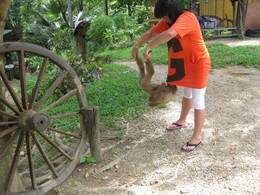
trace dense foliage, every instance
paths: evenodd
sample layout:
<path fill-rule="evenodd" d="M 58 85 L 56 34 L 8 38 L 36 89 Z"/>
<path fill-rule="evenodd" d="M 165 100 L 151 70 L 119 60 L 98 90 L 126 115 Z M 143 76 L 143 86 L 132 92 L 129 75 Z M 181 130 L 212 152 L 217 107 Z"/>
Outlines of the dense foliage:
<path fill-rule="evenodd" d="M 78 44 L 75 43 L 75 29 L 81 20 L 87 22 L 85 36 L 86 44 L 85 46 L 89 62 L 94 55 L 94 54 L 107 48 L 117 48 L 130 46 L 137 37 L 147 29 L 149 28 L 148 23 L 145 21 L 152 16 L 152 4 L 156 1 L 150 0 L 102 0 L 91 0 L 87 1 L 81 0 L 70 0 L 71 4 L 71 9 L 69 9 L 69 0 L 40 0 L 36 1 L 24 0 L 13 0 L 9 12 L 7 21 L 11 25 L 13 30 L 25 41 L 37 44 L 47 48 L 55 48 L 58 53 L 62 52 L 64 50 L 68 50 L 76 52 Z M 188 0 L 179 2 L 186 8 L 188 7 Z M 71 17 L 72 15 L 72 24 L 71 21 Z"/>
<path fill-rule="evenodd" d="M 134 40 L 148 28 L 148 23 L 144 21 L 151 16 L 151 0 L 131 0 L 127 1 L 121 0 L 112 0 L 108 1 L 92 0 L 87 1 L 83 0 L 71 0 L 71 9 L 69 8 L 68 0 L 41 0 L 37 1 L 23 0 L 13 0 L 8 15 L 7 22 L 14 32 L 24 41 L 37 44 L 49 49 L 62 56 L 72 66 L 79 76 L 83 83 L 92 81 L 99 77 L 98 68 L 100 60 L 104 61 L 109 60 L 97 54 L 108 48 L 113 49 L 113 48 L 126 47 L 132 45 Z M 87 23 L 85 33 L 78 35 L 86 40 L 84 47 L 87 54 L 87 60 L 83 59 L 82 54 L 78 48 L 82 40 L 77 41 L 76 32 L 76 27 L 82 21 Z M 70 15 L 72 16 L 72 23 L 71 25 Z M 71 15 L 68 11 L 71 10 Z"/>
<path fill-rule="evenodd" d="M 73 41 L 73 30 L 78 21 L 87 21 L 92 24 L 89 30 L 90 30 L 86 39 L 95 42 L 98 36 L 101 43 L 113 44 L 114 45 L 120 39 L 126 41 L 133 32 L 133 25 L 137 22 L 142 26 L 143 21 L 151 15 L 150 10 L 150 1 L 124 1 L 120 0 L 114 1 L 108 1 L 108 16 L 106 16 L 104 1 L 94 0 L 87 1 L 81 0 L 77 0 L 71 1 L 71 13 L 74 27 L 70 29 L 70 20 L 68 10 L 68 0 L 41 0 L 37 1 L 21 0 L 13 0 L 12 4 L 9 10 L 8 21 L 19 35 L 26 41 L 38 44 L 48 48 L 54 47 L 58 49 L 73 49 L 74 46 Z M 124 24 L 118 24 L 121 19 Z M 96 24 L 100 22 L 102 23 L 100 25 Z M 95 49 L 98 47 L 90 47 Z M 139 32 L 140 31 L 135 31 L 135 33 Z M 119 37 L 116 39 L 113 37 Z"/>

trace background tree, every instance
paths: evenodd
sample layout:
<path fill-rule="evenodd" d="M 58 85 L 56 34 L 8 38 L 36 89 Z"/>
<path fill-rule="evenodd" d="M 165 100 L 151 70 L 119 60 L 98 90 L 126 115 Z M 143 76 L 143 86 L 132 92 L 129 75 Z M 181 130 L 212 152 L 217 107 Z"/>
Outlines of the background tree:
<path fill-rule="evenodd" d="M 12 0 L 0 0 L 0 38 L 0 42 L 3 42 L 3 36 L 5 25 L 5 21 L 8 9 L 10 5 L 11 1 Z M 12 163 L 6 158 L 0 161 L 0 191 L 3 191 L 5 183 L 8 173 L 6 170 L 10 170 L 5 166 L 7 166 Z M 3 97 L 5 97 L 5 92 L 2 90 L 4 85 L 3 84 L 2 80 L 0 80 L 0 95 Z M 3 71 L 4 69 L 4 56 L 2 55 L 0 55 L 0 67 Z M 4 139 L 0 139 L 0 147 L 4 145 L 5 144 L 5 140 Z M 5 110 L 4 106 L 0 103 L 0 108 L 1 110 Z M 11 155 L 10 152 L 7 155 L 7 157 Z M 2 120 L 3 120 L 2 116 L 1 119 Z M 1 128 L 0 131 L 2 130 Z"/>
<path fill-rule="evenodd" d="M 0 162 L 0 191 L 3 191 L 6 179 L 8 176 L 8 170 L 10 169 L 12 156 L 11 152 L 10 150 Z M 0 42 L 3 42 L 3 34 L 5 26 L 5 22 L 8 10 L 11 3 L 11 0 L 0 0 Z M 16 172 L 14 178 L 14 182 L 12 186 L 13 189 L 22 189 L 22 185 L 20 181 L 19 177 Z M 3 97 L 5 97 L 5 93 L 3 85 L 2 80 L 0 80 L 0 95 Z M 4 67 L 4 56 L 2 55 L 0 55 L 0 67 L 3 71 Z M 4 138 L 0 139 L 0 147 L 4 145 L 6 142 L 6 135 Z M 1 110 L 5 110 L 4 106 L 0 103 L 0 108 Z M 1 121 L 5 119 L 1 118 Z M 0 127 L 0 131 L 2 130 Z"/>
<path fill-rule="evenodd" d="M 6 19 L 6 26 L 9 28 L 7 29 L 11 29 L 14 34 L 20 39 L 22 38 L 23 26 L 20 11 L 20 6 L 24 4 L 25 0 L 22 0 L 18 1 L 13 1 L 10 6 L 8 13 L 8 15 Z"/>
<path fill-rule="evenodd" d="M 8 9 L 11 3 L 11 0 L 0 0 L 0 6 L 1 4 L 0 9 L 0 42 L 3 42 L 3 34 L 5 26 L 5 20 L 7 15 Z"/>
<path fill-rule="evenodd" d="M 105 11 L 106 15 L 110 14 L 108 12 L 108 0 L 104 0 L 105 2 Z"/>
<path fill-rule="evenodd" d="M 133 16 L 136 12 L 136 9 L 138 12 L 138 8 L 142 7 L 147 10 L 150 10 L 152 5 L 152 4 L 151 0 L 117 0 L 116 1 L 112 1 L 110 4 L 113 11 L 114 9 L 114 13 L 112 14 L 117 14 L 119 12 L 124 12 L 128 13 L 129 16 Z"/>

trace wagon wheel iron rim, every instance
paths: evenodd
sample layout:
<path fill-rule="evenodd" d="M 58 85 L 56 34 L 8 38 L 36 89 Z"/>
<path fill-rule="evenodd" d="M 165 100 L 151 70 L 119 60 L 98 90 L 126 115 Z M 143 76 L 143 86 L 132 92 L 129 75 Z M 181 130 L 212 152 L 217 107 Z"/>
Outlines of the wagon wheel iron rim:
<path fill-rule="evenodd" d="M 8 176 L 5 182 L 5 188 L 3 194 L 10 194 L 14 193 L 23 194 L 43 194 L 61 183 L 72 173 L 78 162 L 79 157 L 84 149 L 86 137 L 80 109 L 86 106 L 87 103 L 84 90 L 78 77 L 72 68 L 64 60 L 54 53 L 42 47 L 33 44 L 21 42 L 5 42 L 0 44 L 0 54 L 10 53 L 17 58 L 17 63 L 16 67 L 19 74 L 19 80 L 10 81 L 7 77 L 5 69 L 0 69 L 0 77 L 6 89 L 6 97 L 0 96 L 0 103 L 7 109 L 0 109 L 0 139 L 5 139 L 6 143 L 0 147 L 0 160 L 6 157 L 11 152 L 12 159 L 8 171 Z M 32 58 L 36 59 L 40 67 L 37 73 L 33 76 L 26 72 L 26 62 Z M 14 179 L 17 172 L 23 184 L 24 189 L 13 191 Z M 77 107 L 71 107 L 71 101 L 78 101 Z M 46 80 L 50 80 L 50 86 L 46 87 Z M 54 75 L 47 72 L 51 70 L 56 70 Z M 62 95 L 56 95 L 63 90 Z M 65 82 L 68 84 L 65 89 Z"/>

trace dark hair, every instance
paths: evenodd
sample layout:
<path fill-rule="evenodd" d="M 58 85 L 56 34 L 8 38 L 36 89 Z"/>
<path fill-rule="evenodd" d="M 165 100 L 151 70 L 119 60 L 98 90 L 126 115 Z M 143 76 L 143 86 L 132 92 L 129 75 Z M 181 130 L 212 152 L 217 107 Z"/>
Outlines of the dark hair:
<path fill-rule="evenodd" d="M 157 4 L 156 4 L 154 12 L 154 16 L 158 18 L 162 18 L 162 17 L 166 16 L 170 19 L 173 24 L 177 19 L 184 11 L 184 10 L 181 5 L 176 1 L 178 0 L 158 0 Z"/>

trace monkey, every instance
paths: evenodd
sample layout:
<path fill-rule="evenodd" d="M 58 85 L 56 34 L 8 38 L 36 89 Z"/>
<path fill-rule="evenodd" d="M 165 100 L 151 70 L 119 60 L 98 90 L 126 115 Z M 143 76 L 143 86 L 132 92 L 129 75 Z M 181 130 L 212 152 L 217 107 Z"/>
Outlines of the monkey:
<path fill-rule="evenodd" d="M 151 82 L 152 77 L 154 73 L 154 68 L 152 63 L 150 59 L 146 59 L 145 64 L 142 59 L 137 55 L 136 60 L 137 66 L 138 64 L 139 73 L 138 84 L 139 82 L 140 89 L 147 93 L 149 95 L 148 104 L 151 107 L 155 107 L 166 103 L 172 99 L 177 93 L 178 89 L 176 85 L 168 85 L 165 81 L 161 84 L 155 84 Z"/>

